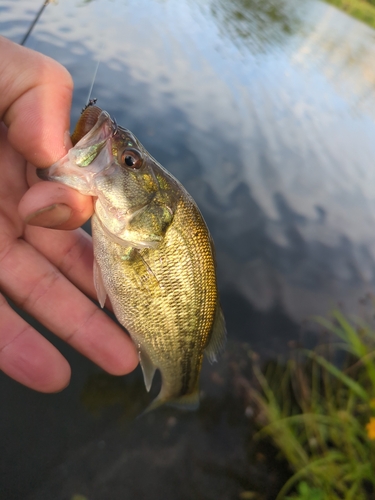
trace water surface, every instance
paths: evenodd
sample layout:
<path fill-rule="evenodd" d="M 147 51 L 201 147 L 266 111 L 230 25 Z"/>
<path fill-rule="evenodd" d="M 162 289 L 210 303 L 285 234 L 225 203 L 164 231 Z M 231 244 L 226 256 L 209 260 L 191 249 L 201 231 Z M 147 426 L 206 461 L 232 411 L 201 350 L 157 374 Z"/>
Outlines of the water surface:
<path fill-rule="evenodd" d="M 106 0 L 86 1 L 67 0 L 47 8 L 26 45 L 59 60 L 73 75 L 75 88 L 71 122 L 75 123 L 86 100 L 96 64 L 100 61 L 92 96 L 122 125 L 132 130 L 148 150 L 187 187 L 200 207 L 216 243 L 220 291 L 233 350 L 245 342 L 265 356 L 285 351 L 289 341 L 302 338 L 304 320 L 315 314 L 325 314 L 339 303 L 345 310 L 359 312 L 358 300 L 375 289 L 375 97 L 375 32 L 328 5 L 314 0 L 174 0 Z M 97 418 L 78 402 L 83 391 L 104 383 L 99 399 L 114 390 L 115 394 L 143 393 L 139 372 L 111 390 L 89 362 L 58 342 L 74 368 L 71 387 L 58 396 L 37 395 L 2 377 L 0 381 L 2 400 L 8 402 L 0 410 L 0 439 L 8 457 L 3 483 L 9 498 L 47 498 L 65 498 L 77 491 L 91 498 L 109 498 L 92 488 L 84 472 L 75 473 L 78 463 L 87 470 L 88 454 L 91 458 L 89 470 L 99 474 L 101 485 L 114 485 L 126 461 L 128 473 L 123 483 L 145 498 L 167 498 L 166 481 L 155 475 L 141 487 L 141 464 L 148 466 L 143 454 L 132 468 L 127 461 L 137 453 L 136 443 L 125 432 L 126 453 L 115 452 L 105 465 L 99 459 L 106 443 L 122 442 L 112 410 Z M 222 457 L 238 459 L 237 472 L 246 467 L 243 445 L 246 421 L 238 415 L 238 426 L 228 431 L 227 423 L 207 429 L 201 414 L 189 417 L 166 411 L 132 430 L 139 441 L 142 434 L 145 448 L 152 441 L 156 455 L 165 449 L 165 471 L 184 484 L 184 460 L 191 460 L 200 479 L 186 498 L 235 498 L 242 485 L 229 473 L 218 483 L 192 458 L 188 434 L 205 443 L 202 455 L 216 471 L 228 465 Z M 4 0 L 0 5 L 0 33 L 20 42 L 41 2 Z M 222 396 L 228 388 L 211 382 L 213 370 L 225 378 L 231 360 L 225 359 L 220 368 L 206 368 L 203 384 L 208 399 L 219 385 Z M 154 432 L 163 433 L 168 433 L 168 447 L 151 440 Z M 36 459 L 31 465 L 27 450 L 36 449 Z M 218 446 L 216 459 L 210 456 L 209 446 Z M 202 486 L 207 481 L 218 486 L 210 491 Z M 225 405 L 217 415 L 225 420 Z M 22 446 L 26 446 L 24 459 L 20 460 Z M 178 459 L 173 467 L 173 449 Z"/>

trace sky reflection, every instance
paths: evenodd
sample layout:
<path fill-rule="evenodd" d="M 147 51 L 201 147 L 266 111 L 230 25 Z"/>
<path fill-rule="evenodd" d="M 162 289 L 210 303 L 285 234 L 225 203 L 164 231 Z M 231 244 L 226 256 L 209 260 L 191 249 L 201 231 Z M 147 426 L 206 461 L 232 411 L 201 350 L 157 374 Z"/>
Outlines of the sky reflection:
<path fill-rule="evenodd" d="M 72 72 L 76 87 L 72 116 L 74 123 L 85 101 L 97 60 L 100 64 L 93 92 L 100 105 L 114 115 L 119 123 L 133 130 L 149 150 L 186 185 L 196 199 L 210 225 L 217 247 L 220 283 L 223 291 L 236 291 L 254 307 L 266 311 L 278 304 L 296 321 L 307 315 L 324 312 L 339 300 L 354 304 L 360 294 L 372 289 L 375 283 L 375 187 L 374 96 L 375 69 L 371 63 L 375 54 L 374 31 L 325 4 L 318 2 L 235 0 L 206 1 L 186 0 L 180 2 L 143 0 L 79 2 L 71 0 L 48 6 L 28 45 L 54 57 Z M 32 17 L 31 2 L 7 2 L 1 8 L 0 32 L 16 40 L 21 37 Z M 34 1 L 36 11 L 40 2 Z"/>

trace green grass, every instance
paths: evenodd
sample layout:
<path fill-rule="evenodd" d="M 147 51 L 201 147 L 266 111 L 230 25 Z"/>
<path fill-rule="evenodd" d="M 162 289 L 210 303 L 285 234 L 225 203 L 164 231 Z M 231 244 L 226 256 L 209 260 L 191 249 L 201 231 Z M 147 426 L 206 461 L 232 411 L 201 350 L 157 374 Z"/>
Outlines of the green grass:
<path fill-rule="evenodd" d="M 289 463 L 292 474 L 279 493 L 276 500 L 288 499 L 311 500 L 363 500 L 374 497 L 375 488 L 375 332 L 366 326 L 350 324 L 340 312 L 336 310 L 332 321 L 319 320 L 323 327 L 336 336 L 337 341 L 313 351 L 300 350 L 284 365 L 274 363 L 262 370 L 254 354 L 253 359 L 253 370 L 260 387 L 252 389 L 251 397 L 256 407 L 259 430 L 256 439 L 270 438 Z"/>
<path fill-rule="evenodd" d="M 346 13 L 367 24 L 373 28 L 375 28 L 375 0 L 325 0 L 326 2 L 331 4 L 346 12 Z"/>

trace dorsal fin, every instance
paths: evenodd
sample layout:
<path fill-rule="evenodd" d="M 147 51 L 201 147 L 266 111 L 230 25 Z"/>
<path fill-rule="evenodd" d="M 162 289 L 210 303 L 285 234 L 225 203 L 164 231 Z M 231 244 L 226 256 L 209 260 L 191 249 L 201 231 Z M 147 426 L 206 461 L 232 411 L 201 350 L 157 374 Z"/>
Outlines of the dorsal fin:
<path fill-rule="evenodd" d="M 224 350 L 225 347 L 227 334 L 226 333 L 226 327 L 224 318 L 220 304 L 218 303 L 216 308 L 215 315 L 210 341 L 205 349 L 205 353 L 210 363 L 217 362 L 220 355 Z"/>

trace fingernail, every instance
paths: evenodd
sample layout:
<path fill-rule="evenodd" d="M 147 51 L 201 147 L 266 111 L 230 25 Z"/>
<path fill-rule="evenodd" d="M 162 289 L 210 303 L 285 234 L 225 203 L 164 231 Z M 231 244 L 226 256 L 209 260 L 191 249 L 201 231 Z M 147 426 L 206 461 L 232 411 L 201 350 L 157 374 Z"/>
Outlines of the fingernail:
<path fill-rule="evenodd" d="M 25 222 L 30 225 L 51 228 L 57 227 L 67 221 L 68 221 L 72 213 L 72 209 L 68 205 L 62 204 L 55 204 L 48 207 L 41 209 L 30 215 L 26 218 Z"/>

